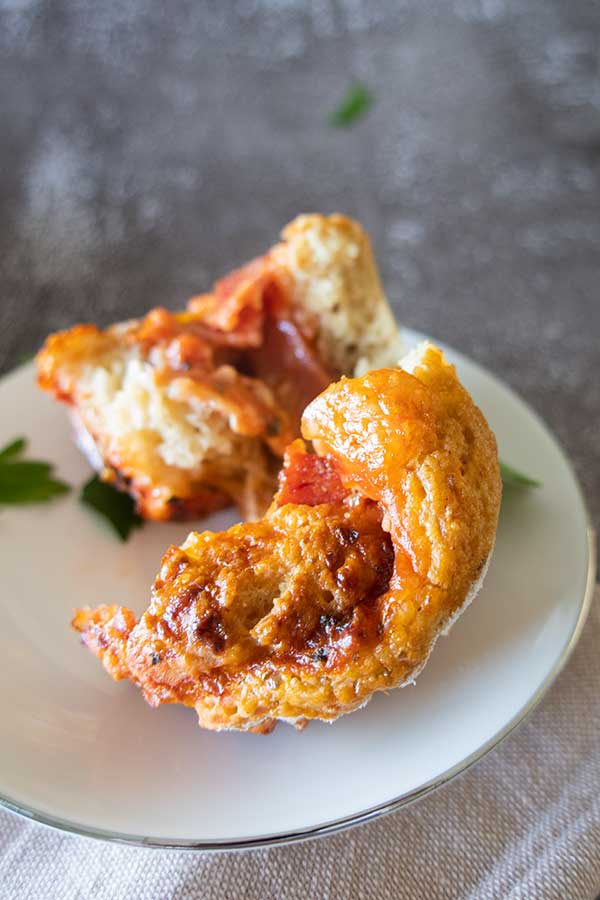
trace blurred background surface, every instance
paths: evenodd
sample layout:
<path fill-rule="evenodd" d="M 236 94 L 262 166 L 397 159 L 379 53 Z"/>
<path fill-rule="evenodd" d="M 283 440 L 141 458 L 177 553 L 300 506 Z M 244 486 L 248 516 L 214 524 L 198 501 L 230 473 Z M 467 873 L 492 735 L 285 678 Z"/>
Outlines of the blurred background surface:
<path fill-rule="evenodd" d="M 600 4 L 582 0 L 457 0 L 450 2 L 251 0 L 236 2 L 148 3 L 142 0 L 0 0 L 0 371 L 6 371 L 39 346 L 47 333 L 84 319 L 104 323 L 142 313 L 153 305 L 181 306 L 190 295 L 208 288 L 214 278 L 272 244 L 281 226 L 300 211 L 341 211 L 360 218 L 371 234 L 387 292 L 401 321 L 467 352 L 513 385 L 545 418 L 572 456 L 598 523 L 600 513 Z M 328 120 L 353 78 L 367 84 L 375 100 L 371 110 L 347 129 L 333 129 Z"/>

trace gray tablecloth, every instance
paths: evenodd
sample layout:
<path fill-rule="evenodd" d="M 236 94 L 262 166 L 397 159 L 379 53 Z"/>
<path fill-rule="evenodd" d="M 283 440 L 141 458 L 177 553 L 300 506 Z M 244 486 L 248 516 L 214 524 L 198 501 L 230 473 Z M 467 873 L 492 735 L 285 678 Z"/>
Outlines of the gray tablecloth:
<path fill-rule="evenodd" d="M 174 308 L 232 266 L 271 245 L 281 225 L 301 211 L 343 211 L 361 219 L 370 231 L 391 301 L 403 321 L 475 357 L 515 386 L 549 422 L 572 456 L 597 524 L 600 517 L 600 296 L 600 4 L 581 0 L 346 0 L 252 0 L 151 4 L 138 0 L 0 0 L 0 371 L 37 348 L 48 331 L 85 319 L 106 323 L 160 304 Z M 228 857 L 192 857 L 113 848 L 59 836 L 4 814 L 0 834 L 0 896 L 20 897 L 307 896 L 586 897 L 599 888 L 598 719 L 598 613 L 569 669 L 532 720 L 474 772 L 405 813 L 346 835 L 301 847 Z M 367 83 L 375 100 L 372 110 L 349 130 L 332 129 L 327 118 L 354 77 Z"/>

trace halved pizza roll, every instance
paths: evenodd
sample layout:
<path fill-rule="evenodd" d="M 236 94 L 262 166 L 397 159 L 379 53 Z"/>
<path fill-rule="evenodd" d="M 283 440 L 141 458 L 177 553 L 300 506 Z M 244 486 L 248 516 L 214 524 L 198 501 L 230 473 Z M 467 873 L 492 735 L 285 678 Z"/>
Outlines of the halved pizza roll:
<path fill-rule="evenodd" d="M 360 225 L 342 216 L 303 215 L 283 230 L 283 241 L 266 254 L 216 283 L 212 293 L 193 298 L 183 313 L 157 308 L 141 319 L 102 329 L 85 324 L 50 336 L 38 357 L 39 384 L 71 407 L 82 446 L 106 479 L 132 494 L 141 515 L 151 519 L 195 518 L 236 501 L 248 517 L 269 503 L 284 447 L 299 433 L 300 416 L 307 403 L 341 374 L 392 362 L 398 356 L 399 334 L 382 289 L 368 238 Z"/>
<path fill-rule="evenodd" d="M 363 705 L 376 692 L 411 683 L 424 666 L 438 636 L 446 632 L 480 587 L 494 544 L 502 493 L 495 436 L 439 349 L 427 343 L 405 361 L 405 368 L 386 368 L 332 384 L 306 408 L 301 432 L 312 447 L 297 439 L 288 449 L 278 494 L 262 520 L 241 524 L 221 533 L 191 533 L 182 546 L 168 549 L 154 585 L 150 605 L 138 622 L 132 610 L 115 606 L 78 610 L 72 624 L 115 679 L 128 678 L 139 686 L 150 705 L 178 702 L 195 708 L 203 728 L 269 731 L 279 719 L 301 726 L 312 718 L 330 721 Z"/>

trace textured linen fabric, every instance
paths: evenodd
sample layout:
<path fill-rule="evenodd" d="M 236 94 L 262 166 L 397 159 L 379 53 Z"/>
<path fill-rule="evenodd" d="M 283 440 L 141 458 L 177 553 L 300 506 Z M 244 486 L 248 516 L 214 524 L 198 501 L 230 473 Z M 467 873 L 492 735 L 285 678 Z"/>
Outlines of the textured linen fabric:
<path fill-rule="evenodd" d="M 589 900 L 600 892 L 600 604 L 600 591 L 598 587 L 590 616 L 570 662 L 544 700 L 527 721 L 473 769 L 418 803 L 373 823 L 329 837 L 290 846 L 226 854 L 161 851 L 118 846 L 62 834 L 5 812 L 0 813 L 0 896 L 5 900 L 83 900 L 157 900 L 179 898 L 282 900 L 349 900 L 437 898 L 445 900 Z"/>

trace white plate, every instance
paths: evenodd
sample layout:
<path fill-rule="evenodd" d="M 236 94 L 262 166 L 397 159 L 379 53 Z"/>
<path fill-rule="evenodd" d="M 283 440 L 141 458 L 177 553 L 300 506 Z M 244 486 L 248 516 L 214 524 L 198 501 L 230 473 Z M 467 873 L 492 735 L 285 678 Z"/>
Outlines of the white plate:
<path fill-rule="evenodd" d="M 495 554 L 483 591 L 445 640 L 440 641 L 416 686 L 377 696 L 366 708 L 331 725 L 311 724 L 303 734 L 281 724 L 270 737 L 200 731 L 193 711 L 173 706 L 150 710 L 134 686 L 114 683 L 68 627 L 73 607 L 116 601 L 142 611 L 163 551 L 186 535 L 187 526 L 149 525 L 121 546 L 73 496 L 42 506 L 0 510 L 0 561 L 2 577 L 0 652 L 0 799 L 8 807 L 47 824 L 88 835 L 152 845 L 202 848 L 251 846 L 325 833 L 402 806 L 453 777 L 488 751 L 525 716 L 553 680 L 575 644 L 590 603 L 594 566 L 589 526 L 580 491 L 566 458 L 537 416 L 493 376 L 451 351 L 462 379 L 496 430 L 502 458 L 543 481 L 541 490 L 506 492 Z M 61 476 L 78 486 L 89 472 L 71 440 L 65 412 L 36 388 L 31 364 L 0 382 L 0 445 L 24 433 L 30 440 L 30 454 L 56 462 Z M 226 527 L 236 516 L 226 512 L 203 523 L 212 529 Z"/>

